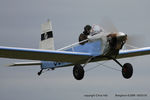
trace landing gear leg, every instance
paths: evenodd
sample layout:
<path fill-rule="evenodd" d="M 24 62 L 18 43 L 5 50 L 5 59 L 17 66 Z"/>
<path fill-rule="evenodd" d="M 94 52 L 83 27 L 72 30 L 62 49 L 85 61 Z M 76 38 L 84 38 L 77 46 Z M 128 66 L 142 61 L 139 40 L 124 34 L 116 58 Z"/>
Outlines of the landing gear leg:
<path fill-rule="evenodd" d="M 130 63 L 126 63 L 123 65 L 114 58 L 112 56 L 111 59 L 112 59 L 118 64 L 122 67 L 122 76 L 126 79 L 128 79 L 132 77 L 133 73 L 133 68 L 131 64 Z"/>

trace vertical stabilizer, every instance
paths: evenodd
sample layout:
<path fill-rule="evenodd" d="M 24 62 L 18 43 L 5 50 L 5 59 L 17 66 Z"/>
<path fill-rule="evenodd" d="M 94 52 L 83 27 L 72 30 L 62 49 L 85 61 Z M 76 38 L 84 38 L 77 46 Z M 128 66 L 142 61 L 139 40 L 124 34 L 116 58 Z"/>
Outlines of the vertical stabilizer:
<path fill-rule="evenodd" d="M 41 35 L 41 39 L 39 47 L 41 49 L 54 50 L 54 41 L 52 27 L 50 20 L 47 20 L 49 21 L 44 24 L 42 24 L 42 30 Z"/>

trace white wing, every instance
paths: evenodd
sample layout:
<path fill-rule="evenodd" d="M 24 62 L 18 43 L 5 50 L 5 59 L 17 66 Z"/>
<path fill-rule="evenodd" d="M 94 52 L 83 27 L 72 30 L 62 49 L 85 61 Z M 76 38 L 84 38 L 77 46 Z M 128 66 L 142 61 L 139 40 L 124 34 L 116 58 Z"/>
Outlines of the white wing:
<path fill-rule="evenodd" d="M 65 62 L 69 62 L 74 64 L 79 63 L 77 64 L 85 63 L 88 59 L 92 57 L 92 54 L 88 53 L 76 52 L 63 51 L 51 50 L 32 49 L 26 48 L 22 48 L 6 47 L 0 46 L 0 57 L 7 58 L 23 59 L 32 60 L 48 61 Z M 138 56 L 146 55 L 150 54 L 150 47 L 144 47 L 146 48 L 142 48 L 127 50 L 120 50 L 119 55 L 118 54 L 117 58 L 124 58 Z M 96 57 L 90 62 L 100 61 L 107 60 L 109 59 L 103 56 L 104 55 L 100 55 Z M 39 65 L 42 63 L 38 62 L 33 62 L 35 63 L 14 63 L 13 66 L 18 65 Z"/>
<path fill-rule="evenodd" d="M 150 47 L 146 47 L 142 48 L 135 49 L 125 50 L 120 50 L 119 54 L 117 55 L 117 59 L 131 57 L 139 56 L 148 55 L 150 54 Z M 102 55 L 100 55 L 96 57 L 90 62 L 102 61 L 107 60 L 111 60 L 111 59 L 106 57 Z"/>
<path fill-rule="evenodd" d="M 143 48 L 134 49 L 126 50 L 120 50 L 119 55 L 118 54 L 117 58 L 123 58 L 130 57 L 139 56 L 146 55 L 150 54 L 150 47 L 145 47 Z"/>
<path fill-rule="evenodd" d="M 5 58 L 9 58 L 22 59 L 33 60 L 48 61 L 64 62 L 68 62 L 75 63 L 84 62 L 92 56 L 90 53 L 74 52 L 65 51 L 49 50 L 33 49 L 26 48 L 22 48 L 8 47 L 0 46 L 0 57 Z"/>

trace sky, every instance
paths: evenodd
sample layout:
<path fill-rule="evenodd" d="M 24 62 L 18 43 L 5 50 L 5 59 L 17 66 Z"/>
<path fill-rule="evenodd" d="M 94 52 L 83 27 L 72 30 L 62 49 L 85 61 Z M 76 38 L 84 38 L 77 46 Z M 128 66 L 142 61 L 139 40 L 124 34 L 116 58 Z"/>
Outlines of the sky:
<path fill-rule="evenodd" d="M 150 46 L 150 39 L 149 41 L 150 33 L 150 23 L 149 0 L 0 0 L 0 46 L 22 47 L 27 48 L 38 48 L 40 39 L 41 29 L 41 24 L 45 23 L 49 18 L 52 22 L 53 30 L 54 32 L 55 48 L 58 49 L 78 41 L 79 34 L 83 31 L 83 27 L 88 24 L 92 25 L 97 24 L 101 25 L 103 21 L 103 18 L 107 17 L 110 18 L 119 31 L 126 33 L 131 41 L 131 45 L 138 47 L 146 47 Z M 150 82 L 149 78 L 150 72 L 149 62 L 150 56 L 148 55 L 146 56 L 137 57 L 122 59 L 118 60 L 123 64 L 129 61 L 133 66 L 134 70 L 133 77 L 128 80 L 124 79 L 120 71 L 113 70 L 100 66 L 90 71 L 86 71 L 84 79 L 80 81 L 74 80 L 72 73 L 72 66 L 65 68 L 61 68 L 51 71 L 43 73 L 40 77 L 35 74 L 40 70 L 40 66 L 32 66 L 22 67 L 8 68 L 7 65 L 14 62 L 25 61 L 27 60 L 8 59 L 0 58 L 0 99 L 3 100 L 42 100 L 40 99 L 49 100 L 64 100 L 68 99 L 77 100 L 93 100 L 91 99 L 98 100 L 100 99 L 104 100 L 109 99 L 121 100 L 119 99 L 127 100 L 125 99 L 133 100 L 137 99 L 150 100 Z M 115 94 L 124 94 L 122 95 L 131 94 L 145 94 L 148 96 L 140 97 L 137 96 L 133 97 L 116 97 Z M 108 61 L 104 63 L 108 66 L 115 68 L 120 69 L 120 68 L 114 61 Z M 101 95 L 105 94 L 109 95 L 106 97 L 88 97 L 84 95 L 94 95 L 98 94 Z M 85 71 L 97 65 L 96 63 L 86 65 Z"/>

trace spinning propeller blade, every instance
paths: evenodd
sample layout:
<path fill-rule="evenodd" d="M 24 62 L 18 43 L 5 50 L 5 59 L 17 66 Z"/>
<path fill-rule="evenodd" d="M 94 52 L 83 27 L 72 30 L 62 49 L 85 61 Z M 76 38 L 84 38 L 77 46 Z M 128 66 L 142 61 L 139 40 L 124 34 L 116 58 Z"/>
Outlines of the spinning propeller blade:
<path fill-rule="evenodd" d="M 136 35 L 134 34 L 135 35 L 131 34 L 127 34 L 127 40 L 124 47 L 126 48 L 124 49 L 129 49 L 138 48 L 136 47 L 138 43 L 139 44 L 140 44 L 139 40 L 141 40 L 140 37 L 141 37 L 138 33 L 138 37 L 136 33 Z M 102 23 L 101 24 L 105 31 L 108 32 L 120 32 L 118 30 L 110 18 L 106 17 L 105 17 L 102 19 Z"/>
<path fill-rule="evenodd" d="M 111 20 L 110 19 L 110 18 L 105 17 L 104 19 L 103 17 L 102 23 L 103 24 L 101 24 L 105 31 L 108 32 L 118 32 L 118 30 Z"/>

